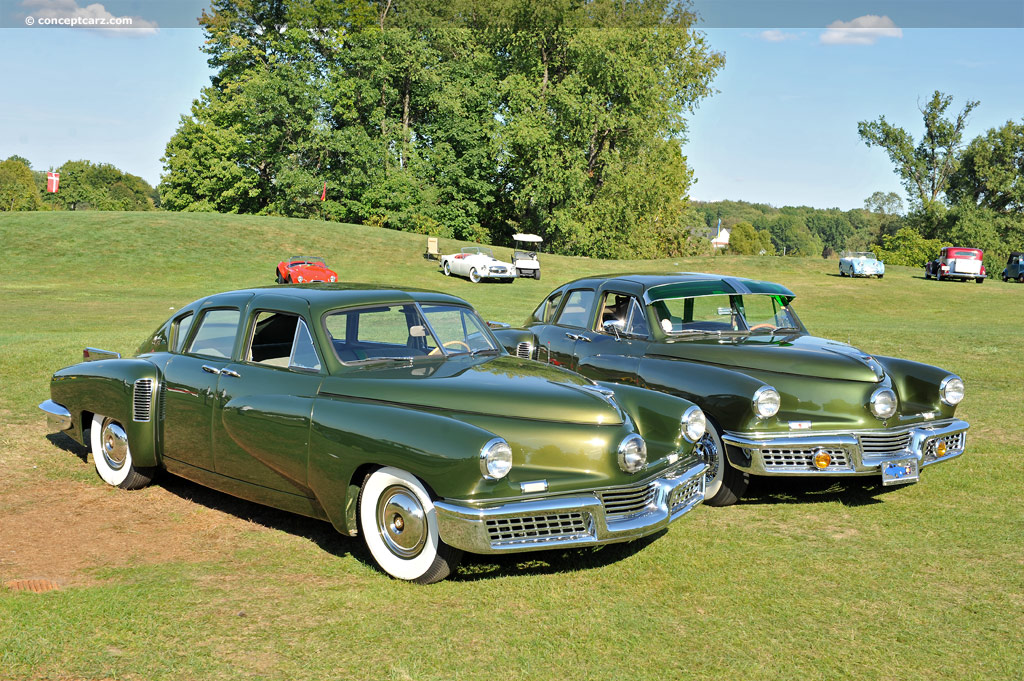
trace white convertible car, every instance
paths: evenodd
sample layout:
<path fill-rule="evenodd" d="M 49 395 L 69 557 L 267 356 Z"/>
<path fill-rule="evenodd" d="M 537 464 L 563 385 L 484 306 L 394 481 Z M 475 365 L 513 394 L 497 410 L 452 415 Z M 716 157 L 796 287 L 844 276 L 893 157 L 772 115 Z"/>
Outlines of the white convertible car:
<path fill-rule="evenodd" d="M 495 258 L 491 249 L 486 247 L 464 247 L 459 254 L 442 255 L 440 264 L 443 272 L 446 276 L 455 275 L 465 276 L 475 283 L 479 283 L 482 279 L 487 278 L 510 281 L 515 278 L 515 269 L 511 263 L 500 261 Z"/>
<path fill-rule="evenodd" d="M 884 263 L 878 260 L 872 252 L 845 252 L 841 254 L 839 262 L 839 275 L 852 277 L 861 276 L 867 277 L 876 276 L 883 279 L 884 273 Z"/>

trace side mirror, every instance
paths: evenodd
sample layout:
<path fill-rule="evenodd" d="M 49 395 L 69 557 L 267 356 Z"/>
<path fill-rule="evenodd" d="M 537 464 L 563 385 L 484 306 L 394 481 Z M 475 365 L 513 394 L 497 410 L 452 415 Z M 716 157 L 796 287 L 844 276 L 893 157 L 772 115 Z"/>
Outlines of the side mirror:
<path fill-rule="evenodd" d="M 417 338 L 422 338 L 426 336 L 425 328 L 421 325 L 414 325 L 409 328 L 409 333 L 410 337 Z"/>
<path fill-rule="evenodd" d="M 620 338 L 625 329 L 625 322 L 617 319 L 611 319 L 603 322 L 602 326 L 605 332 L 616 337 L 616 340 Z"/>

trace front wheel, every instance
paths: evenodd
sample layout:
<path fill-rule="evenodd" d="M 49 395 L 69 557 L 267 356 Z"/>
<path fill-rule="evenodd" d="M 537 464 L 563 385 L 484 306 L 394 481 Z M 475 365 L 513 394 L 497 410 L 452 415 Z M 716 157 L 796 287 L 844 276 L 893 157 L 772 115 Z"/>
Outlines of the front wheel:
<path fill-rule="evenodd" d="M 697 452 L 710 467 L 706 475 L 705 504 L 709 506 L 727 506 L 735 504 L 742 496 L 750 482 L 747 474 L 731 466 L 727 461 L 724 445 L 714 425 L 708 419 L 704 436 L 697 444 Z"/>
<path fill-rule="evenodd" d="M 538 269 L 534 270 L 533 276 L 535 280 L 540 280 L 541 276 L 540 271 L 541 270 Z"/>
<path fill-rule="evenodd" d="M 137 489 L 147 486 L 152 480 L 155 468 L 137 468 L 134 464 L 126 432 L 120 423 L 111 418 L 97 414 L 93 416 L 90 432 L 91 448 L 97 473 L 108 484 L 125 489 Z"/>
<path fill-rule="evenodd" d="M 446 544 L 439 538 L 436 511 L 423 485 L 411 474 L 393 467 L 386 467 L 377 470 L 367 477 L 360 492 L 359 503 L 359 519 L 360 531 L 371 554 L 382 570 L 395 578 L 423 584 L 430 584 L 444 579 L 456 569 L 463 552 Z"/>
<path fill-rule="evenodd" d="M 470 281 L 474 283 L 478 283 L 483 279 L 475 267 L 470 269 L 469 276 Z"/>
<path fill-rule="evenodd" d="M 451 272 L 450 262 L 446 261 L 443 263 L 442 270 L 444 275 L 446 276 L 450 276 Z"/>
<path fill-rule="evenodd" d="M 880 279 L 881 279 L 885 276 L 882 274 L 877 275 L 879 280 Z"/>
<path fill-rule="evenodd" d="M 1019 275 L 1017 279 L 1018 282 L 1024 284 L 1024 273 L 1023 273 Z"/>

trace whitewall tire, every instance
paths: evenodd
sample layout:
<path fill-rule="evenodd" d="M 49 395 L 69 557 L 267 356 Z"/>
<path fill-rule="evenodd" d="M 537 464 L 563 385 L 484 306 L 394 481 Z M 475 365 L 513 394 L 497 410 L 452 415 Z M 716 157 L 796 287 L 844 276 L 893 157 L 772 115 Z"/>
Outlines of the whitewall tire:
<path fill-rule="evenodd" d="M 726 506 L 734 504 L 741 498 L 749 483 L 749 478 L 747 474 L 731 466 L 727 461 L 725 447 L 714 424 L 708 419 L 704 437 L 697 443 L 698 453 L 709 464 L 709 470 L 706 476 L 705 504 L 709 506 Z"/>
<path fill-rule="evenodd" d="M 470 269 L 469 275 L 469 279 L 474 283 L 479 283 L 482 278 L 477 269 L 475 267 Z"/>
<path fill-rule="evenodd" d="M 93 417 L 90 432 L 90 441 L 95 467 L 99 476 L 110 485 L 126 489 L 136 489 L 146 486 L 152 481 L 154 468 L 135 468 L 126 432 L 122 425 L 114 419 L 97 414 Z"/>
<path fill-rule="evenodd" d="M 439 536 L 435 508 L 423 485 L 412 474 L 393 467 L 385 467 L 375 471 L 365 479 L 360 492 L 359 505 L 359 525 L 365 544 L 380 568 L 394 578 L 427 584 L 442 580 L 455 570 L 463 552 L 444 543 Z"/>

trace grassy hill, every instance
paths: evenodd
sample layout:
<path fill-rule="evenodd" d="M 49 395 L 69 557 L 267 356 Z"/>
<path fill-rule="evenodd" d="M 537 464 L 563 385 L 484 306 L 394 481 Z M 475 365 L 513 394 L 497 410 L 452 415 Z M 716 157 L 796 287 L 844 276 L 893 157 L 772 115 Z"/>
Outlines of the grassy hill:
<path fill-rule="evenodd" d="M 1024 286 L 988 280 L 984 285 L 924 281 L 919 270 L 890 266 L 884 280 L 841 280 L 835 259 L 716 257 L 630 262 L 542 255 L 542 280 L 480 285 L 444 275 L 424 256 L 426 237 L 362 226 L 286 219 L 196 213 L 0 213 L 0 292 L 3 303 L 0 354 L 0 579 L 55 578 L 67 588 L 43 595 L 0 590 L 0 678 L 116 678 L 591 679 L 699 678 L 1020 679 L 1024 673 L 1024 501 L 1019 493 L 1024 455 L 1020 379 L 1024 371 L 1019 325 Z M 883 491 L 869 482 L 754 481 L 749 498 L 727 509 L 699 508 L 655 541 L 637 545 L 469 560 L 454 580 L 424 588 L 388 580 L 374 569 L 359 540 L 340 537 L 327 525 L 239 502 L 170 477 L 135 494 L 103 487 L 82 450 L 46 437 L 37 404 L 47 397 L 51 371 L 75 362 L 86 344 L 130 353 L 172 310 L 212 292 L 272 283 L 275 263 L 293 253 L 320 254 L 344 280 L 431 288 L 459 295 L 474 304 L 485 318 L 520 323 L 547 292 L 564 281 L 595 272 L 711 271 L 778 281 L 798 293 L 797 310 L 813 333 L 852 342 L 868 351 L 938 364 L 964 376 L 968 393 L 959 414 L 972 423 L 967 455 L 923 472 L 921 484 Z M 464 245 L 442 239 L 442 253 Z"/>

